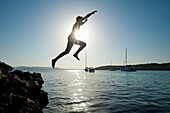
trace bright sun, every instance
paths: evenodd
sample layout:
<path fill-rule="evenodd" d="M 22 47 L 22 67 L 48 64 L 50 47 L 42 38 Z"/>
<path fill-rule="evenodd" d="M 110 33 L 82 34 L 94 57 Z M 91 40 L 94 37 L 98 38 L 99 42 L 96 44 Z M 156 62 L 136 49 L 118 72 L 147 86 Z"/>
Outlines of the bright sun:
<path fill-rule="evenodd" d="M 77 31 L 76 30 L 75 37 L 76 39 L 81 40 L 86 42 L 88 38 L 88 30 L 84 28 L 81 29 Z"/>

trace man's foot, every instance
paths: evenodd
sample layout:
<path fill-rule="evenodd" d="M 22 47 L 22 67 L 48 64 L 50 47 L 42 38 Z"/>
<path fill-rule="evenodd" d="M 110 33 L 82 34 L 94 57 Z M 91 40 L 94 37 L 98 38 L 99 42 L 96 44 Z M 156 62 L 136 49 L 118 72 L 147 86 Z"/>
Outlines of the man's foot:
<path fill-rule="evenodd" d="M 55 68 L 55 64 L 56 60 L 54 59 L 52 59 L 52 67 Z"/>
<path fill-rule="evenodd" d="M 72 55 L 78 60 L 80 60 L 76 54 Z"/>

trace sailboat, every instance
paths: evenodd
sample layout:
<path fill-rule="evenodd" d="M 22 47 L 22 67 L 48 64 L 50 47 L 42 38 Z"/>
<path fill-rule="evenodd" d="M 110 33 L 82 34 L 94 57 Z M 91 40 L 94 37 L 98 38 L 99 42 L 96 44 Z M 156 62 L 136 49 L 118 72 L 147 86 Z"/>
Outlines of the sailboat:
<path fill-rule="evenodd" d="M 110 69 L 110 71 L 115 71 L 115 69 Z M 111 68 L 112 66 L 112 60 L 111 62 Z"/>
<path fill-rule="evenodd" d="M 130 72 L 135 72 L 136 70 L 137 69 L 133 69 L 127 66 L 127 49 L 126 47 L 125 56 L 125 60 L 126 66 L 123 70 L 122 68 L 121 71 Z"/>
<path fill-rule="evenodd" d="M 95 68 L 93 67 L 89 67 L 89 72 L 95 72 Z"/>
<path fill-rule="evenodd" d="M 85 72 L 95 72 L 95 68 L 91 67 L 87 67 L 87 51 L 85 54 Z"/>
<path fill-rule="evenodd" d="M 85 52 L 85 72 L 88 72 L 87 61 L 87 52 Z"/>

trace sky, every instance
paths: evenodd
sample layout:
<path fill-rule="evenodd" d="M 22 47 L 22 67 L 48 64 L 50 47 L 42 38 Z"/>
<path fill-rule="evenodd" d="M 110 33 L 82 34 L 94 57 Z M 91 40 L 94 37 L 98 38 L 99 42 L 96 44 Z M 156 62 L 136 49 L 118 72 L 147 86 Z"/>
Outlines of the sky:
<path fill-rule="evenodd" d="M 80 61 L 76 60 L 73 55 L 79 47 L 78 45 L 74 45 L 70 53 L 57 61 L 56 67 L 63 68 L 84 68 L 85 62 L 85 52 L 87 52 L 87 62 L 88 66 L 93 66 L 95 67 L 103 65 L 110 65 L 111 61 L 113 65 L 125 65 L 125 49 L 128 48 L 128 64 L 152 63 L 154 62 L 159 63 L 170 62 L 170 0 L 0 0 L 0 60 L 14 66 L 44 66 L 51 67 L 51 59 L 55 58 L 60 53 L 64 51 L 66 47 L 68 35 L 71 33 L 72 27 L 76 21 L 76 16 L 83 16 L 97 9 L 98 12 L 90 17 L 86 23 L 80 28 L 81 30 L 80 38 L 88 44 L 85 49 L 81 51 L 79 55 Z"/>

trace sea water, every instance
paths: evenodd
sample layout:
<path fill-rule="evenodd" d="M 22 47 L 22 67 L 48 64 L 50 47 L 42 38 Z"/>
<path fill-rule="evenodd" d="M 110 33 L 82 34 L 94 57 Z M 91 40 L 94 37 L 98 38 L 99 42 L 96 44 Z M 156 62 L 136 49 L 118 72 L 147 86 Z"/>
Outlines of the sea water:
<path fill-rule="evenodd" d="M 163 112 L 166 113 L 170 112 L 170 71 L 142 71 L 132 72 L 110 71 L 100 71 L 98 70 L 94 73 L 89 73 L 82 70 L 61 70 L 49 69 L 45 70 L 35 70 L 41 73 L 43 78 L 45 82 L 42 89 L 48 92 L 49 103 L 46 108 L 43 109 L 44 113 L 63 113 L 72 112 L 81 113 L 85 112 L 108 113 L 112 113 L 121 112 L 128 113 L 126 112 L 132 113 L 159 112 L 159 113 Z"/>

